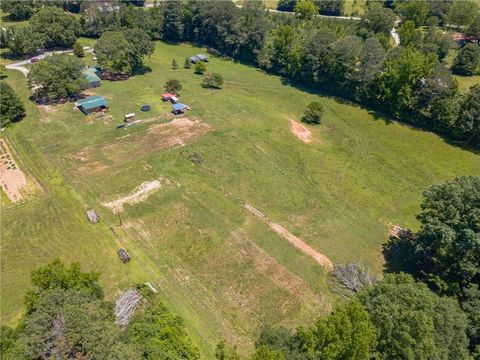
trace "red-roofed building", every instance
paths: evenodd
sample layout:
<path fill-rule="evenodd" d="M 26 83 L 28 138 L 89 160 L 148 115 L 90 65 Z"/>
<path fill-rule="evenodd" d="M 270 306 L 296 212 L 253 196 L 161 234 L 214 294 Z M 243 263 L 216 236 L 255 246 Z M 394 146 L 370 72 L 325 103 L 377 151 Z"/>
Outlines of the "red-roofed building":
<path fill-rule="evenodd" d="M 170 101 L 173 99 L 171 98 L 176 98 L 176 94 L 168 93 L 163 93 L 165 94 L 161 94 L 163 102 L 164 101 Z"/>

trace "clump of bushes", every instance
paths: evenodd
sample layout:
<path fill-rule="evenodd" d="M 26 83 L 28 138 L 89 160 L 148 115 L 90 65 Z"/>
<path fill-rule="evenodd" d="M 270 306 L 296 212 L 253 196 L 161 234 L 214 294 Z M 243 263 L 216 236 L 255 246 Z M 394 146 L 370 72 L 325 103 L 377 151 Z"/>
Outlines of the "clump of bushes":
<path fill-rule="evenodd" d="M 222 75 L 218 73 L 208 73 L 204 75 L 202 83 L 202 86 L 209 88 L 221 88 L 223 84 L 224 81 Z"/>
<path fill-rule="evenodd" d="M 324 111 L 324 107 L 321 102 L 316 101 L 312 101 L 307 107 L 302 118 L 302 121 L 311 124 L 320 124 L 321 122 Z"/>
<path fill-rule="evenodd" d="M 195 64 L 194 71 L 195 74 L 203 75 L 206 71 L 206 66 L 205 62 L 201 61 Z"/>
<path fill-rule="evenodd" d="M 179 80 L 173 79 L 171 79 L 166 82 L 164 86 L 165 90 L 169 93 L 178 94 L 178 93 L 183 87 Z"/>

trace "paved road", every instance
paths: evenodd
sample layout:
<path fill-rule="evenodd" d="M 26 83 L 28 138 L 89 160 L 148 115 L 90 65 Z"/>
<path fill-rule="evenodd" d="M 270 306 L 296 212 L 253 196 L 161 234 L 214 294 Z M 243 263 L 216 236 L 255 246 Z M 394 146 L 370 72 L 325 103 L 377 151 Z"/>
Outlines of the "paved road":
<path fill-rule="evenodd" d="M 27 59 L 6 65 L 6 68 L 9 69 L 17 70 L 21 72 L 26 76 L 28 75 L 29 69 L 24 65 L 28 65 L 32 63 L 31 59 Z M 51 55 L 58 54 L 71 53 L 74 51 L 71 49 L 67 50 L 55 51 L 50 51 L 44 52 L 36 56 L 35 57 L 39 59 L 43 59 L 48 56 L 53 56 Z M 87 52 L 93 53 L 93 49 L 92 49 L 88 47 L 84 47 L 84 50 Z"/>

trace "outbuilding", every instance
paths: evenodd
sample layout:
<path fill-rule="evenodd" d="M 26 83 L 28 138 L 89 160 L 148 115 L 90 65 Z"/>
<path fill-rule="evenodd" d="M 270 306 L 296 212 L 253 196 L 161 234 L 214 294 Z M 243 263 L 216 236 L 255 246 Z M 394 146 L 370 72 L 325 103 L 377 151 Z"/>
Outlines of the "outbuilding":
<path fill-rule="evenodd" d="M 135 113 L 128 113 L 130 114 L 125 114 L 124 117 L 124 122 L 130 122 L 134 120 L 135 118 Z"/>
<path fill-rule="evenodd" d="M 162 98 L 162 99 L 164 102 L 169 101 L 171 101 L 173 97 L 174 98 L 176 99 L 176 94 L 170 93 L 163 93 L 165 94 L 161 94 Z"/>
<path fill-rule="evenodd" d="M 202 54 L 198 54 L 189 58 L 190 62 L 194 63 L 194 64 L 200 61 L 208 62 L 208 56 Z"/>
<path fill-rule="evenodd" d="M 199 60 L 200 61 L 208 62 L 209 60 L 208 61 L 208 56 L 201 54 L 197 54 L 196 56 Z"/>
<path fill-rule="evenodd" d="M 190 108 L 186 105 L 182 103 L 177 103 L 173 104 L 173 113 L 176 115 L 186 113 L 184 112 Z"/>
<path fill-rule="evenodd" d="M 193 56 L 189 58 L 190 62 L 194 64 L 200 61 L 201 61 L 197 56 Z"/>
<path fill-rule="evenodd" d="M 87 115 L 95 112 L 104 111 L 108 109 L 108 103 L 107 101 L 104 97 L 96 95 L 94 96 L 90 96 L 86 98 L 78 100 L 75 104 L 83 113 Z"/>
<path fill-rule="evenodd" d="M 99 74 L 99 69 L 96 67 L 88 67 L 83 71 L 83 75 L 87 83 L 88 84 L 84 87 L 87 88 L 92 88 L 99 87 L 101 84 L 101 80 L 98 74 Z"/>

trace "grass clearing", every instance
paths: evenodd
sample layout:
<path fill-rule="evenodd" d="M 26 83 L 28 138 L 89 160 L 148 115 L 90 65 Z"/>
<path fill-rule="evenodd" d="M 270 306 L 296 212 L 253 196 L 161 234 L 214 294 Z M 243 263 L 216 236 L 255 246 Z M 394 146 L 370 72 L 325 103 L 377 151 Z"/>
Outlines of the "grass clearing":
<path fill-rule="evenodd" d="M 207 64 L 208 71 L 221 73 L 226 82 L 220 91 L 201 87 L 201 77 L 186 69 L 171 70 L 172 57 L 182 64 L 184 58 L 206 50 L 188 45 L 170 45 L 157 42 L 155 54 L 145 62 L 152 71 L 123 82 L 103 82 L 101 87 L 88 92 L 108 97 L 111 110 L 107 120 L 84 116 L 69 103 L 45 109 L 30 103 L 25 79 L 19 71 L 9 71 L 7 80 L 21 96 L 27 107 L 28 118 L 1 133 L 14 144 L 23 161 L 45 190 L 41 196 L 14 207 L 3 208 L 1 323 L 13 323 L 19 316 L 30 270 L 56 257 L 67 261 L 78 260 L 87 269 L 102 271 L 101 281 L 110 300 L 132 282 L 150 282 L 162 295 L 170 306 L 184 317 L 189 330 L 206 358 L 211 358 L 216 342 L 223 337 L 240 345 L 243 352 L 249 352 L 262 324 L 278 324 L 293 327 L 329 310 L 338 298 L 329 291 L 327 277 L 322 267 L 241 207 L 244 201 L 266 214 L 314 249 L 336 262 L 361 261 L 378 273 L 382 267 L 381 244 L 386 240 L 389 223 L 415 228 L 422 191 L 429 186 L 463 174 L 480 175 L 480 156 L 448 144 L 436 135 L 395 123 L 389 123 L 362 108 L 300 90 L 254 68 L 224 59 L 214 58 Z M 187 116 L 198 119 L 193 136 L 184 139 L 185 129 L 169 125 L 171 105 L 160 100 L 164 82 L 177 78 L 183 85 L 180 100 L 192 107 Z M 162 177 L 179 185 L 162 187 L 140 202 L 124 203 L 120 228 L 118 215 L 100 205 L 130 193 L 141 184 Z M 299 121 L 307 103 L 320 100 L 326 108 L 322 126 L 306 126 L 315 142 L 303 143 L 290 131 L 291 119 Z M 146 103 L 153 109 L 145 117 L 158 119 L 121 130 L 115 128 L 125 114 L 138 111 Z M 87 222 L 85 210 L 92 206 L 102 219 L 98 225 Z M 115 253 L 119 247 L 124 247 L 133 259 L 129 264 L 122 264 Z M 189 158 L 195 152 L 204 160 L 196 165 Z"/>

